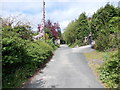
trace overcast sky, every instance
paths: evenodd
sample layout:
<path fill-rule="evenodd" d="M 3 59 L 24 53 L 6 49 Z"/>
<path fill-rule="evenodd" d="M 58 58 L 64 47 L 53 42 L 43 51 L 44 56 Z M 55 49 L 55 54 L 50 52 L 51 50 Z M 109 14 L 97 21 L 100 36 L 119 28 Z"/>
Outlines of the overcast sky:
<path fill-rule="evenodd" d="M 101 7 L 105 5 L 108 1 L 109 2 L 115 6 L 117 6 L 117 2 L 120 0 L 45 0 L 46 4 L 46 20 L 49 19 L 53 22 L 59 22 L 61 28 L 63 33 L 64 28 L 67 26 L 70 21 L 76 19 L 82 12 L 86 12 L 86 15 L 89 16 L 90 16 L 95 12 Z M 37 26 L 40 22 L 41 24 L 42 10 L 42 0 L 0 0 L 0 16 L 2 17 L 11 16 L 9 15 L 15 16 L 20 14 L 23 20 L 26 20 L 31 22 L 31 26 L 32 25 L 34 30 L 37 30 Z"/>

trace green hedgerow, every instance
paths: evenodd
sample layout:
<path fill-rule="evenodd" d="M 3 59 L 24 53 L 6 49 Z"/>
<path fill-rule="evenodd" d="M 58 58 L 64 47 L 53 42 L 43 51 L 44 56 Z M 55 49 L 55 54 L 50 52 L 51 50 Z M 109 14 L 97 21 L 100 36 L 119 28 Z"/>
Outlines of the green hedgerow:
<path fill-rule="evenodd" d="M 107 87 L 114 88 L 118 88 L 119 84 L 120 86 L 119 80 L 120 82 L 120 75 L 119 77 L 120 71 L 120 62 L 118 58 L 118 53 L 117 52 L 113 53 L 114 52 L 110 53 L 109 53 L 105 55 L 105 63 L 101 66 L 100 71 L 101 75 L 100 73 L 100 79 L 105 83 L 109 86 Z"/>
<path fill-rule="evenodd" d="M 54 49 L 49 45 L 46 43 L 42 41 L 33 41 L 22 39 L 23 38 L 19 37 L 19 33 L 13 32 L 15 31 L 9 31 L 5 30 L 3 31 L 2 46 L 2 82 L 3 88 L 9 88 L 14 87 L 12 88 L 20 87 L 23 82 L 24 82 L 35 73 L 36 69 L 40 67 L 41 65 L 45 63 L 48 58 L 51 57 Z"/>

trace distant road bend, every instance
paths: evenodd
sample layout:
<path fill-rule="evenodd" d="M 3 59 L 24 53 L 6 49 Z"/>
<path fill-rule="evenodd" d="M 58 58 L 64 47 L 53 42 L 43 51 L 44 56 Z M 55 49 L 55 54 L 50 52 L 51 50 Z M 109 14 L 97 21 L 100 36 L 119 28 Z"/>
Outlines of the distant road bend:
<path fill-rule="evenodd" d="M 39 73 L 33 77 L 29 83 L 24 87 L 27 88 L 103 88 L 103 87 L 99 82 L 88 65 L 88 64 L 83 54 L 83 52 L 90 52 L 94 50 L 90 48 L 90 45 L 77 48 L 70 48 L 66 45 L 61 45 L 55 52 L 55 53 L 52 59 L 51 60 L 42 71 L 42 73 Z"/>

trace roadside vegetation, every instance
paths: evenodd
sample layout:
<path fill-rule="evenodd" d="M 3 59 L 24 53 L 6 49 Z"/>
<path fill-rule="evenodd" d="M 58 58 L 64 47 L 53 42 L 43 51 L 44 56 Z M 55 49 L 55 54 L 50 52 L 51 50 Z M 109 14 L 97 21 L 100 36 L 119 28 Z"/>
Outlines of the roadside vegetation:
<path fill-rule="evenodd" d="M 120 74 L 119 69 L 118 71 L 120 65 L 119 60 L 117 57 L 118 57 L 117 54 L 118 56 L 117 52 L 118 53 L 117 51 L 106 52 L 95 51 L 88 53 L 84 53 L 84 56 L 85 54 L 87 61 L 88 59 L 88 63 L 91 68 L 96 75 L 101 81 L 101 83 L 103 82 L 104 87 L 111 88 L 118 88 L 119 86 L 119 72 Z"/>
<path fill-rule="evenodd" d="M 91 66 L 94 70 L 94 71 L 98 73 L 100 80 L 104 83 L 106 87 L 113 88 L 119 88 L 120 84 L 120 76 L 119 78 L 120 70 L 120 61 L 119 63 L 120 57 L 120 7 L 115 7 L 112 5 L 109 4 L 109 3 L 102 7 L 95 12 L 92 16 L 93 17 L 87 17 L 85 13 L 85 12 L 79 15 L 78 19 L 71 21 L 65 30 L 64 34 L 63 35 L 64 39 L 69 46 L 73 47 L 78 46 L 87 45 L 88 43 L 85 39 L 85 37 L 88 37 L 90 33 L 92 36 L 92 40 L 96 41 L 95 42 L 94 49 L 98 50 L 90 53 L 85 53 L 85 54 L 87 58 L 90 62 Z M 98 68 L 96 69 L 93 68 Z"/>
<path fill-rule="evenodd" d="M 24 82 L 28 80 L 28 78 L 32 77 L 36 71 L 44 65 L 52 56 L 55 49 L 57 49 L 58 46 L 54 44 L 52 36 L 51 38 L 47 38 L 46 43 L 44 39 L 42 40 L 38 40 L 34 41 L 32 38 L 32 36 L 38 34 L 34 32 L 33 32 L 30 25 L 31 24 L 25 23 L 21 21 L 17 21 L 18 23 L 18 24 L 15 25 L 15 22 L 10 21 L 10 18 L 4 19 L 6 18 L 1 18 L 2 22 L 2 87 L 5 88 L 14 88 L 21 87 L 21 86 Z M 19 23 L 19 22 L 21 22 L 23 23 Z M 14 24 L 15 26 L 13 26 Z M 10 22 L 7 22 L 8 21 Z"/>

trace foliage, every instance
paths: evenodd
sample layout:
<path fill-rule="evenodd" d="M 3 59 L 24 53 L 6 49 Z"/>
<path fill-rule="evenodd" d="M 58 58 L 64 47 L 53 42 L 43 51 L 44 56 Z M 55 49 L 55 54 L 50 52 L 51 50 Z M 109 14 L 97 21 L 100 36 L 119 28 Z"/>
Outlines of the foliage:
<path fill-rule="evenodd" d="M 119 25 L 120 21 L 119 23 L 120 19 L 119 21 L 120 18 L 118 14 L 118 10 L 117 12 L 118 9 L 113 6 L 109 4 L 106 4 L 105 7 L 100 8 L 92 17 L 92 19 L 90 25 L 91 30 L 92 34 L 93 37 L 96 42 L 96 44 L 95 48 L 98 50 L 103 51 L 108 50 L 112 48 L 116 48 L 118 47 L 119 37 Z"/>
<path fill-rule="evenodd" d="M 49 28 L 45 28 L 45 32 L 47 35 L 46 34 L 47 39 L 52 39 L 53 37 L 51 32 Z M 47 36 L 48 34 L 48 38 Z"/>
<path fill-rule="evenodd" d="M 58 22 L 56 23 L 51 24 L 53 23 L 49 20 L 47 20 L 45 24 L 45 31 L 47 34 L 49 39 L 53 38 L 56 39 L 57 39 L 61 37 L 61 31 L 60 26 Z M 41 30 L 42 27 L 43 29 L 42 25 L 38 25 L 38 32 L 42 31 Z"/>
<path fill-rule="evenodd" d="M 21 28 L 10 28 L 10 26 L 8 31 L 8 29 L 4 27 L 3 29 L 2 46 L 2 66 L 3 68 L 2 73 L 3 71 L 2 80 L 3 88 L 18 87 L 26 80 L 34 74 L 37 68 L 41 67 L 47 60 L 50 56 L 51 58 L 54 48 L 54 47 L 52 48 L 49 43 L 49 45 L 46 43 L 42 41 L 32 41 L 28 38 L 25 39 L 20 37 L 21 33 L 20 32 L 16 32 L 17 30 L 21 30 Z M 24 35 L 26 34 L 21 34 Z"/>
<path fill-rule="evenodd" d="M 89 29 L 87 17 L 85 14 L 86 13 L 82 13 L 79 17 L 77 21 L 78 25 L 77 30 L 78 34 L 77 37 L 78 41 L 80 39 L 82 42 L 85 36 L 86 38 L 90 32 Z"/>
<path fill-rule="evenodd" d="M 69 46 L 73 48 L 76 46 L 83 46 L 84 44 L 79 40 L 78 40 L 73 44 Z"/>
<path fill-rule="evenodd" d="M 31 27 L 29 26 L 21 26 L 13 27 L 13 28 L 9 26 L 5 26 L 5 27 L 1 29 L 4 31 L 12 31 L 18 34 L 19 37 L 26 40 L 32 40 L 32 36 L 33 34 L 31 30 Z"/>
<path fill-rule="evenodd" d="M 96 39 L 99 34 L 99 33 L 102 29 L 108 25 L 107 23 L 108 23 L 111 18 L 117 16 L 117 13 L 115 7 L 109 4 L 106 4 L 105 7 L 100 7 L 102 8 L 98 9 L 96 13 L 94 13 L 93 17 L 92 15 L 91 26 L 91 30 L 93 34 L 93 38 Z"/>
<path fill-rule="evenodd" d="M 96 40 L 95 48 L 98 50 L 103 51 L 103 50 L 107 50 L 109 48 L 110 40 L 110 32 L 109 32 L 107 27 L 104 31 L 104 29 L 100 30 L 103 32 L 99 33 L 99 34 Z M 106 29 L 108 32 L 104 32 Z M 106 36 L 107 36 L 107 37 L 106 38 Z"/>
<path fill-rule="evenodd" d="M 29 42 L 29 46 L 28 44 L 27 48 L 28 46 L 27 51 L 30 58 L 31 60 L 32 58 L 32 63 L 35 64 L 33 63 L 37 64 L 37 62 L 39 66 L 41 64 L 39 63 L 44 63 L 44 59 L 45 60 L 50 56 L 52 55 L 52 48 L 50 46 L 43 42 L 37 41 L 36 40 L 33 44 L 33 42 Z"/>
<path fill-rule="evenodd" d="M 69 24 L 65 30 L 64 34 L 64 38 L 68 44 L 72 45 L 73 47 L 75 45 L 79 45 L 80 46 L 85 44 L 84 41 L 84 37 L 87 37 L 90 32 L 88 21 L 87 16 L 86 17 L 85 13 L 81 13 L 83 14 L 80 14 L 79 18 L 77 20 L 73 21 L 72 20 L 70 24 L 69 22 Z M 75 44 L 73 45 L 71 44 Z"/>
<path fill-rule="evenodd" d="M 120 20 L 119 20 L 120 18 L 118 12 L 118 8 L 116 8 L 113 6 L 108 4 L 104 7 L 99 9 L 93 16 L 91 22 L 91 29 L 93 34 L 94 32 L 93 36 L 96 42 L 95 46 L 95 50 L 96 49 L 100 51 L 107 51 L 117 49 L 119 49 L 119 44 L 120 40 L 119 35 L 120 35 L 119 26 Z M 105 61 L 101 67 L 100 72 L 100 76 L 102 81 L 107 84 L 108 87 L 112 88 L 116 88 L 117 87 L 118 89 L 119 83 L 119 67 L 120 65 L 118 57 L 119 55 L 116 51 L 116 53 L 111 52 L 111 53 L 106 54 L 106 58 Z M 96 32 L 98 33 L 95 33 Z"/>
<path fill-rule="evenodd" d="M 27 57 L 25 56 L 26 50 L 25 52 L 26 46 L 25 48 L 26 44 L 25 41 L 18 37 L 18 34 L 14 33 L 16 32 L 8 31 L 3 31 L 2 48 L 3 46 L 2 50 L 3 58 L 4 62 L 3 60 L 3 65 L 7 66 L 5 65 L 9 63 L 10 64 L 14 63 L 15 64 L 19 62 L 22 62 L 23 58 L 23 57 Z"/>
<path fill-rule="evenodd" d="M 13 30 L 14 31 L 17 33 L 19 33 L 19 37 L 21 37 L 23 39 L 27 40 L 29 40 L 27 39 L 32 40 L 32 36 L 33 34 L 31 30 L 31 27 L 29 26 L 16 26 L 18 27 L 14 27 Z"/>
<path fill-rule="evenodd" d="M 118 70 L 120 65 L 118 57 L 120 57 L 120 9 L 119 7 L 115 7 L 112 5 L 110 5 L 109 3 L 102 7 L 95 12 L 92 16 L 93 17 L 87 17 L 85 14 L 85 13 L 80 14 L 79 18 L 75 20 L 68 24 L 67 28 L 66 28 L 64 33 L 63 35 L 64 39 L 67 43 L 69 45 L 72 47 L 85 45 L 84 39 L 86 36 L 87 38 L 89 34 L 92 33 L 92 38 L 95 42 L 95 49 L 101 51 L 105 51 L 103 52 L 109 51 L 118 50 L 118 53 L 112 53 L 106 58 L 105 62 L 101 68 L 101 78 L 108 86 L 112 88 L 112 87 L 116 87 L 120 86 L 119 83 L 119 76 L 120 70 Z"/>
<path fill-rule="evenodd" d="M 100 71 L 101 72 L 100 76 L 101 80 L 105 83 L 107 83 L 108 87 L 113 88 L 118 88 L 119 84 L 120 85 L 119 81 L 120 79 L 119 75 L 120 71 L 120 64 L 118 56 L 118 52 L 114 52 L 114 54 L 112 51 L 111 53 L 107 53 L 105 56 L 106 60 L 105 58 L 105 63 L 101 66 Z"/>
<path fill-rule="evenodd" d="M 68 27 L 66 28 L 63 36 L 67 43 L 70 44 L 74 43 L 76 39 L 77 38 L 75 34 L 76 26 L 76 22 L 75 21 L 71 21 L 73 22 L 69 23 Z"/>
<path fill-rule="evenodd" d="M 52 50 L 56 50 L 59 46 L 55 45 L 53 39 L 50 39 L 46 40 L 46 43 L 52 47 L 54 49 Z"/>
<path fill-rule="evenodd" d="M 119 31 L 118 26 L 120 23 L 120 17 L 112 17 L 109 22 L 110 32 L 111 33 L 118 33 Z"/>

